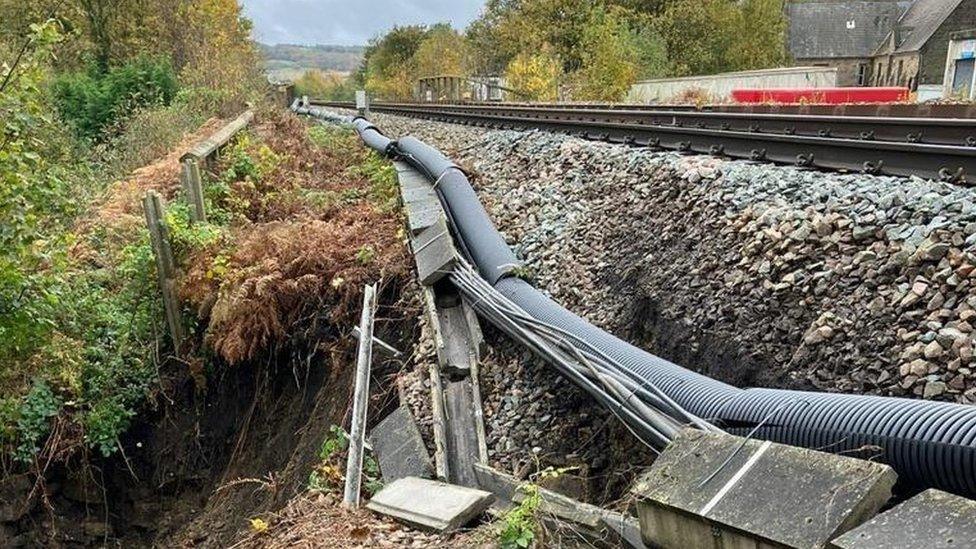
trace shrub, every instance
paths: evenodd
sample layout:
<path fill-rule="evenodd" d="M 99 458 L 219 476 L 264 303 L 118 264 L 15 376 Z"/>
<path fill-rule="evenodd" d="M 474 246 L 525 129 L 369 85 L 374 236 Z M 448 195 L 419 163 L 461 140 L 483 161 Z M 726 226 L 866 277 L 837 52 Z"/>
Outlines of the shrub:
<path fill-rule="evenodd" d="M 548 48 L 544 48 L 537 53 L 522 53 L 518 55 L 511 61 L 506 69 L 505 76 L 507 85 L 517 91 L 520 99 L 524 99 L 540 101 L 553 101 L 557 99 L 559 82 L 562 75 L 562 69 L 560 61 L 550 53 Z"/>
<path fill-rule="evenodd" d="M 80 136 L 97 139 L 110 124 L 115 122 L 128 111 L 147 105 L 168 105 L 176 95 L 178 88 L 176 75 L 169 61 L 164 59 L 140 56 L 102 75 L 92 68 L 87 71 L 63 75 L 56 79 L 53 86 L 55 102 L 63 118 L 73 125 Z"/>

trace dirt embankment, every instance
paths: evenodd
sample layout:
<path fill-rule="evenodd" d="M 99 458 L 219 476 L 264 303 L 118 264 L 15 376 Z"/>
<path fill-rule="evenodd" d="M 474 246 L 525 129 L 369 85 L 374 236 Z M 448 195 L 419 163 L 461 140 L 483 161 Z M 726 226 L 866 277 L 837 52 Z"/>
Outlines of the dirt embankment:
<path fill-rule="evenodd" d="M 107 460 L 85 453 L 49 467 L 41 484 L 28 475 L 4 481 L 0 539 L 15 545 L 229 546 L 253 529 L 249 519 L 262 517 L 273 524 L 272 514 L 305 489 L 331 425 L 343 425 L 348 409 L 355 342 L 348 334 L 358 317 L 364 283 L 381 281 L 377 336 L 401 348 L 411 348 L 420 312 L 394 203 L 389 165 L 370 156 L 351 132 L 311 130 L 294 116 L 262 112 L 247 135 L 225 150 L 206 183 L 211 227 L 186 227 L 179 210 L 178 155 L 188 144 L 214 128 L 211 123 L 173 153 L 111 188 L 93 219 L 111 220 L 117 231 L 141 230 L 139 202 L 144 191 L 155 188 L 177 205 L 169 217 L 181 273 L 179 293 L 194 332 L 179 358 L 170 357 L 159 365 L 159 380 L 143 411 L 119 442 L 119 452 Z M 371 417 L 380 417 L 395 401 L 394 375 L 402 363 L 376 355 Z M 7 506 L 8 495 L 28 504 Z"/>

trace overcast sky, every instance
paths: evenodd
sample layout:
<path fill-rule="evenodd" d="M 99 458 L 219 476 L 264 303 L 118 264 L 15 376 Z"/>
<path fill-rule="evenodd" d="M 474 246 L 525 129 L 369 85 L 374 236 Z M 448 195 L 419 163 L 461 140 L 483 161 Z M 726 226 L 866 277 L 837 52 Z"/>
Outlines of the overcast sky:
<path fill-rule="evenodd" d="M 462 29 L 480 13 L 485 0 L 242 0 L 246 16 L 254 21 L 256 38 L 262 42 L 270 44 L 283 43 L 316 44 L 363 45 L 371 38 L 395 25 L 426 23 L 449 22 L 456 28 Z"/>

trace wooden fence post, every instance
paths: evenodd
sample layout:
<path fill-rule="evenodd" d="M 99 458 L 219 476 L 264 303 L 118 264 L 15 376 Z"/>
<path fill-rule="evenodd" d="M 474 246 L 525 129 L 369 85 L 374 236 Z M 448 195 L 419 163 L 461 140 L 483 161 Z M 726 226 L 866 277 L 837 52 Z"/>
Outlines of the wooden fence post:
<path fill-rule="evenodd" d="M 181 312 L 175 289 L 176 267 L 169 237 L 169 232 L 165 220 L 165 210 L 162 198 L 154 191 L 150 190 L 144 197 L 143 202 L 147 225 L 156 262 L 158 281 L 162 295 L 165 313 L 174 349 L 178 354 L 182 336 Z"/>
<path fill-rule="evenodd" d="M 190 218 L 193 223 L 206 223 L 207 220 L 202 185 L 202 177 L 199 162 L 191 158 L 183 159 L 181 177 L 185 194 L 190 205 Z"/>
<path fill-rule="evenodd" d="M 370 366 L 371 366 L 374 310 L 376 306 L 376 285 L 367 285 L 364 292 L 363 307 L 361 318 L 355 381 L 352 420 L 349 441 L 344 496 L 344 504 L 353 508 L 358 507 L 360 499 L 361 475 L 369 390 Z"/>

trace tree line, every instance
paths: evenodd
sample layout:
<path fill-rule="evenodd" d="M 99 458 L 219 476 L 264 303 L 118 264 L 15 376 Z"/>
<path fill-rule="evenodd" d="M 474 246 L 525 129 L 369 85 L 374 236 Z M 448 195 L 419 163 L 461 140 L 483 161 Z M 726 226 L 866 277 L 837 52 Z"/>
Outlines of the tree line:
<path fill-rule="evenodd" d="M 363 64 L 354 75 L 354 86 L 347 84 L 339 93 L 348 94 L 351 87 L 363 87 L 379 97 L 397 99 L 411 96 L 416 78 L 440 75 L 473 76 L 504 75 L 508 87 L 523 99 L 544 100 L 564 99 L 610 101 L 621 100 L 633 83 L 641 79 L 705 74 L 779 66 L 787 60 L 785 44 L 786 21 L 781 0 L 488 0 L 482 15 L 462 32 L 445 23 L 417 26 L 399 26 L 372 40 L 366 48 Z"/>

